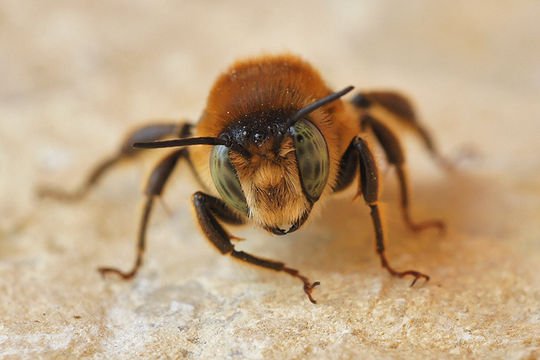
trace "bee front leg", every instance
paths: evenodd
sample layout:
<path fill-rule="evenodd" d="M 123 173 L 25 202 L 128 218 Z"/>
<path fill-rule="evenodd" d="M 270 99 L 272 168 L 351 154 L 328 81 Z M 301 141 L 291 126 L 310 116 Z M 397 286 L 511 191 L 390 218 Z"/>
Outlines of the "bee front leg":
<path fill-rule="evenodd" d="M 381 145 L 386 155 L 388 162 L 395 167 L 398 180 L 400 185 L 401 201 L 401 207 L 403 218 L 405 222 L 412 231 L 420 231 L 432 227 L 438 228 L 442 233 L 445 229 L 445 225 L 443 221 L 437 220 L 429 220 L 418 223 L 414 222 L 410 216 L 409 203 L 409 192 L 406 173 L 405 172 L 405 157 L 399 141 L 395 134 L 385 125 L 367 113 L 363 116 L 362 123 L 363 127 L 368 127 L 372 129 L 378 141 Z"/>
<path fill-rule="evenodd" d="M 74 191 L 67 191 L 50 187 L 42 187 L 37 190 L 38 196 L 52 198 L 64 201 L 75 201 L 83 199 L 105 174 L 122 160 L 132 158 L 140 153 L 140 149 L 133 148 L 132 144 L 136 142 L 146 142 L 161 139 L 168 136 L 172 136 L 185 137 L 189 135 L 191 126 L 190 124 L 164 123 L 156 124 L 146 125 L 134 130 L 125 138 L 117 152 L 100 161 L 90 172 L 81 186 Z"/>
<path fill-rule="evenodd" d="M 189 160 L 189 154 L 186 148 L 182 148 L 171 153 L 161 160 L 153 170 L 146 184 L 145 193 L 146 199 L 144 203 L 143 211 L 139 226 L 138 234 L 137 251 L 136 259 L 135 263 L 130 271 L 124 272 L 116 268 L 106 267 L 101 267 L 97 270 L 103 275 L 110 273 L 114 273 L 127 280 L 133 278 L 142 264 L 145 250 L 146 236 L 147 228 L 149 221 L 155 198 L 161 196 L 165 185 L 176 165 L 179 159 L 184 158 Z"/>
<path fill-rule="evenodd" d="M 222 254 L 229 254 L 235 258 L 248 263 L 273 270 L 286 272 L 292 276 L 300 279 L 304 284 L 303 288 L 309 299 L 312 303 L 316 303 L 311 293 L 314 287 L 320 284 L 320 282 L 311 283 L 308 278 L 300 274 L 298 270 L 287 267 L 284 263 L 257 257 L 243 251 L 238 251 L 234 249 L 234 245 L 230 241 L 232 237 L 219 223 L 216 218 L 228 223 L 235 224 L 241 224 L 245 220 L 239 215 L 228 207 L 222 200 L 198 191 L 193 196 L 193 201 L 196 211 L 199 223 L 205 235 Z"/>
<path fill-rule="evenodd" d="M 357 137 L 352 140 L 351 144 L 356 150 L 359 156 L 360 177 L 360 181 L 358 193 L 363 195 L 365 201 L 371 209 L 371 215 L 376 237 L 376 250 L 379 255 L 381 261 L 381 265 L 389 271 L 392 276 L 403 277 L 407 275 L 412 275 L 414 279 L 410 286 L 413 286 L 419 278 L 424 278 L 427 282 L 430 276 L 414 270 L 401 271 L 397 271 L 391 267 L 386 258 L 385 251 L 383 229 L 378 205 L 379 187 L 379 183 L 377 166 L 373 155 L 367 143 L 361 138 Z"/>

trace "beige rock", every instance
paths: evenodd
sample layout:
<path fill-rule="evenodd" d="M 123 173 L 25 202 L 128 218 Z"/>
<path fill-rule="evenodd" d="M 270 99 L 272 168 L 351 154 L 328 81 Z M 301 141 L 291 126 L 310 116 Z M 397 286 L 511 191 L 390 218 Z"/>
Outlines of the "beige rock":
<path fill-rule="evenodd" d="M 137 2 L 5 1 L 0 4 L 0 326 L 0 359 L 120 358 L 354 359 L 359 358 L 480 358 L 535 359 L 540 357 L 540 100 L 540 33 L 537 21 L 540 3 L 532 1 L 448 2 L 417 1 L 299 2 L 276 1 L 261 3 L 239 0 L 231 2 Z M 309 303 L 297 279 L 248 266 L 219 255 L 200 234 L 190 208 L 190 195 L 198 188 L 182 167 L 164 198 L 172 212 L 171 217 L 158 205 L 149 232 L 150 241 L 145 265 L 135 281 L 103 280 L 95 269 L 103 264 L 128 268 L 133 261 L 141 184 L 156 156 L 112 172 L 86 200 L 75 205 L 39 200 L 33 195 L 36 186 L 46 183 L 75 189 L 93 163 L 113 150 L 126 129 L 156 116 L 197 119 L 214 78 L 237 57 L 285 50 L 299 53 L 315 65 L 336 89 L 352 84 L 360 88 L 398 88 L 410 93 L 445 154 L 456 159 L 456 172 L 449 174 L 436 167 L 413 137 L 406 137 L 415 219 L 439 217 L 448 223 L 448 233 L 443 236 L 429 230 L 417 235 L 406 230 L 398 212 L 396 183 L 391 169 L 387 171 L 383 195 L 390 262 L 398 269 L 415 268 L 431 275 L 432 281 L 409 288 L 409 280 L 391 278 L 380 266 L 374 251 L 373 232 L 366 207 L 345 197 L 332 201 L 308 227 L 286 237 L 274 237 L 252 227 L 231 229 L 234 234 L 247 239 L 237 247 L 271 258 L 282 260 L 322 284 L 314 292 L 318 305 Z"/>

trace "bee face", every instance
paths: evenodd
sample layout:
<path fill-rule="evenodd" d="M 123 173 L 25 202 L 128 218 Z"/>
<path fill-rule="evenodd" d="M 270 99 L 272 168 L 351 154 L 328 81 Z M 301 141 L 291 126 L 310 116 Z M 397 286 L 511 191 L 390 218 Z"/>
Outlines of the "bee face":
<path fill-rule="evenodd" d="M 291 228 L 298 229 L 300 219 L 304 219 L 311 210 L 311 205 L 302 194 L 302 189 L 296 166 L 296 161 L 294 151 L 290 151 L 284 155 L 271 156 L 255 154 L 250 159 L 246 159 L 236 154 L 233 155 L 231 160 L 234 165 L 246 196 L 246 200 L 249 210 L 249 216 L 263 227 L 275 233 L 287 233 Z"/>
<path fill-rule="evenodd" d="M 327 146 L 323 136 L 316 126 L 307 119 L 301 119 L 286 131 L 279 126 L 287 123 L 278 117 L 269 122 L 264 121 L 265 128 L 249 128 L 240 123 L 221 136 L 233 137 L 237 144 L 241 144 L 248 152 L 248 156 L 230 150 L 224 146 L 216 146 L 211 154 L 210 169 L 214 183 L 222 198 L 232 207 L 238 211 L 246 214 L 263 227 L 276 234 L 285 234 L 299 228 L 307 218 L 313 205 L 320 197 L 326 185 L 330 166 Z M 251 125 L 258 122 L 250 121 Z"/>

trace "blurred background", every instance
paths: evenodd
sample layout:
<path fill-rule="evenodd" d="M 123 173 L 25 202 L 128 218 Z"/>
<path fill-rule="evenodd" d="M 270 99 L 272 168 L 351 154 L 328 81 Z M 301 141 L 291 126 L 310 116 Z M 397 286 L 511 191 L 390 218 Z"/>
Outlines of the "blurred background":
<path fill-rule="evenodd" d="M 243 358 L 311 358 L 458 357 L 538 358 L 540 325 L 540 155 L 540 2 L 534 0 L 494 1 L 286 1 L 48 1 L 44 2 L 0 0 L 0 287 L 1 295 L 0 357 L 77 357 L 106 355 L 184 358 L 238 357 Z M 391 260 L 397 268 L 410 267 L 432 274 L 432 284 L 410 290 L 407 281 L 392 279 L 380 268 L 374 252 L 369 218 L 362 204 L 337 200 L 322 212 L 320 222 L 283 240 L 250 228 L 233 230 L 249 240 L 242 247 L 261 255 L 286 261 L 324 284 L 313 293 L 321 304 L 315 308 L 306 303 L 298 283 L 280 275 L 239 265 L 217 254 L 199 233 L 188 203 L 197 186 L 181 173 L 166 199 L 174 213 L 169 216 L 158 206 L 150 232 L 150 247 L 144 271 L 134 282 L 102 281 L 94 269 L 103 264 L 127 267 L 132 261 L 141 184 L 155 158 L 114 171 L 83 203 L 69 205 L 37 200 L 34 189 L 41 184 L 57 184 L 71 190 L 81 183 L 88 168 L 115 149 L 126 130 L 153 118 L 198 120 L 213 80 L 235 60 L 256 54 L 294 52 L 312 63 L 335 90 L 353 84 L 359 89 L 400 89 L 412 97 L 426 126 L 432 131 L 444 154 L 456 162 L 457 171 L 449 175 L 434 165 L 414 138 L 406 138 L 415 218 L 442 217 L 450 229 L 444 238 L 435 233 L 410 234 L 400 221 L 392 172 L 388 171 L 384 193 Z"/>

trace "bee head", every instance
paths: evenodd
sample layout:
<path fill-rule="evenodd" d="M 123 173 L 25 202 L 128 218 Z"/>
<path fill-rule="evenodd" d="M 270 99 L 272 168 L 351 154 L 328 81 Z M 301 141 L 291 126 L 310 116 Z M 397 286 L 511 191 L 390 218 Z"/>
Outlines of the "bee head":
<path fill-rule="evenodd" d="M 353 89 L 352 85 L 296 111 L 289 109 L 277 109 L 245 115 L 217 137 L 199 137 L 134 144 L 135 147 L 152 148 L 198 145 L 214 145 L 210 157 L 210 170 L 213 181 L 222 199 L 233 209 L 251 218 L 269 231 L 281 235 L 292 232 L 299 228 L 308 217 L 314 204 L 320 197 L 327 183 L 330 163 L 327 144 L 321 132 L 309 119 L 309 114 L 321 107 L 338 99 Z"/>
<path fill-rule="evenodd" d="M 353 88 L 349 87 L 311 104 L 298 111 L 294 112 L 283 109 L 260 112 L 247 115 L 222 134 L 227 141 L 243 148 L 243 152 L 222 146 L 215 146 L 211 154 L 210 169 L 214 183 L 223 199 L 232 207 L 238 211 L 244 213 L 268 230 L 276 234 L 285 234 L 296 230 L 304 223 L 310 213 L 314 203 L 319 199 L 327 183 L 330 164 L 328 149 L 324 137 L 320 131 L 310 120 L 308 115 L 318 108 L 341 97 Z"/>

